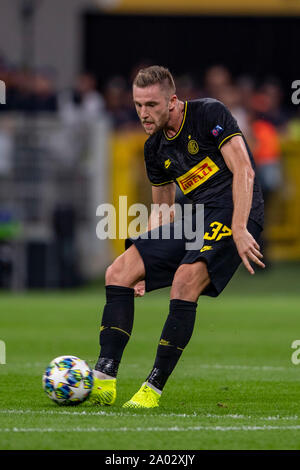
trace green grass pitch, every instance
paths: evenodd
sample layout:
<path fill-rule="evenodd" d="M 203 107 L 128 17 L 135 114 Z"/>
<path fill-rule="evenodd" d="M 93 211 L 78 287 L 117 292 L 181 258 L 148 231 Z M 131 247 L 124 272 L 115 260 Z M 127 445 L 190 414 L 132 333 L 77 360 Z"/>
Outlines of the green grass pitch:
<path fill-rule="evenodd" d="M 168 289 L 148 294 L 143 299 L 137 299 L 133 333 L 120 366 L 117 401 L 113 407 L 93 407 L 87 402 L 77 407 L 60 407 L 50 401 L 42 389 L 41 376 L 49 361 L 58 355 L 73 354 L 87 360 L 92 367 L 98 355 L 98 336 L 104 296 L 103 287 L 63 292 L 0 293 L 0 339 L 6 342 L 6 365 L 0 365 L 0 449 L 112 449 L 116 450 L 229 449 L 300 449 L 300 367 L 291 362 L 293 340 L 300 339 L 300 320 L 299 265 L 275 267 L 268 272 L 250 276 L 242 268 L 218 300 L 204 297 L 198 301 L 197 319 L 193 336 L 163 393 L 160 408 L 152 410 L 123 410 L 121 405 L 135 393 L 151 369 L 160 333 L 168 311 Z"/>

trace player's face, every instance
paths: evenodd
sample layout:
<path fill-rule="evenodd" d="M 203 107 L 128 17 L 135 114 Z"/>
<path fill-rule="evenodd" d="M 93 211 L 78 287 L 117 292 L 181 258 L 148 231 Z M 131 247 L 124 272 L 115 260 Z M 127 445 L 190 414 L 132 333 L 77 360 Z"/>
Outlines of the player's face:
<path fill-rule="evenodd" d="M 166 126 L 170 116 L 171 100 L 167 93 L 158 83 L 144 88 L 140 88 L 134 85 L 133 88 L 133 98 L 137 113 L 140 119 L 145 132 L 150 136 Z"/>

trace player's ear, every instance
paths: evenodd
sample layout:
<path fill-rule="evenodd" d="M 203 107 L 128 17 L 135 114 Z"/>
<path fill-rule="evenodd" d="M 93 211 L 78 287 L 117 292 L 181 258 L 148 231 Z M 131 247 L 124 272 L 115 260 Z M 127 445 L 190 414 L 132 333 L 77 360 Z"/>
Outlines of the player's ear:
<path fill-rule="evenodd" d="M 171 95 L 171 96 L 169 100 L 169 111 L 172 111 L 174 108 L 177 100 L 177 96 L 175 94 Z"/>

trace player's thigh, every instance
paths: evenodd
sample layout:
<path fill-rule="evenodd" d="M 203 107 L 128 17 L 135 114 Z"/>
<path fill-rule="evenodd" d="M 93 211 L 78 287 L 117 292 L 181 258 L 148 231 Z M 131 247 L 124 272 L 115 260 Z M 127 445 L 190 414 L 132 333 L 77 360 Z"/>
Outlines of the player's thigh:
<path fill-rule="evenodd" d="M 106 285 L 120 285 L 129 287 L 133 287 L 138 281 L 144 279 L 145 275 L 145 270 L 144 263 L 136 247 L 133 244 L 132 246 L 125 251 L 125 252 L 115 259 L 113 263 L 107 268 L 105 279 Z"/>
<path fill-rule="evenodd" d="M 186 300 L 196 301 L 203 290 L 207 287 L 210 282 L 210 279 L 206 263 L 203 261 L 197 261 L 190 264 L 181 264 L 176 271 L 174 277 L 171 290 L 171 298 L 178 298 Z"/>

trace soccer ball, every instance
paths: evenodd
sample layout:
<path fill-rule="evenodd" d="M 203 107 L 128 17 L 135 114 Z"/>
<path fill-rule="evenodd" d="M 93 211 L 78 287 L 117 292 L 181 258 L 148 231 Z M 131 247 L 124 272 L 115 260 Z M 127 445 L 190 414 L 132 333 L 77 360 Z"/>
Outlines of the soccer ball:
<path fill-rule="evenodd" d="M 86 361 L 80 359 L 74 356 L 61 356 L 52 360 L 46 369 L 42 379 L 43 387 L 48 397 L 58 404 L 63 405 L 77 405 L 85 401 L 89 396 L 93 386 L 93 373 Z"/>

